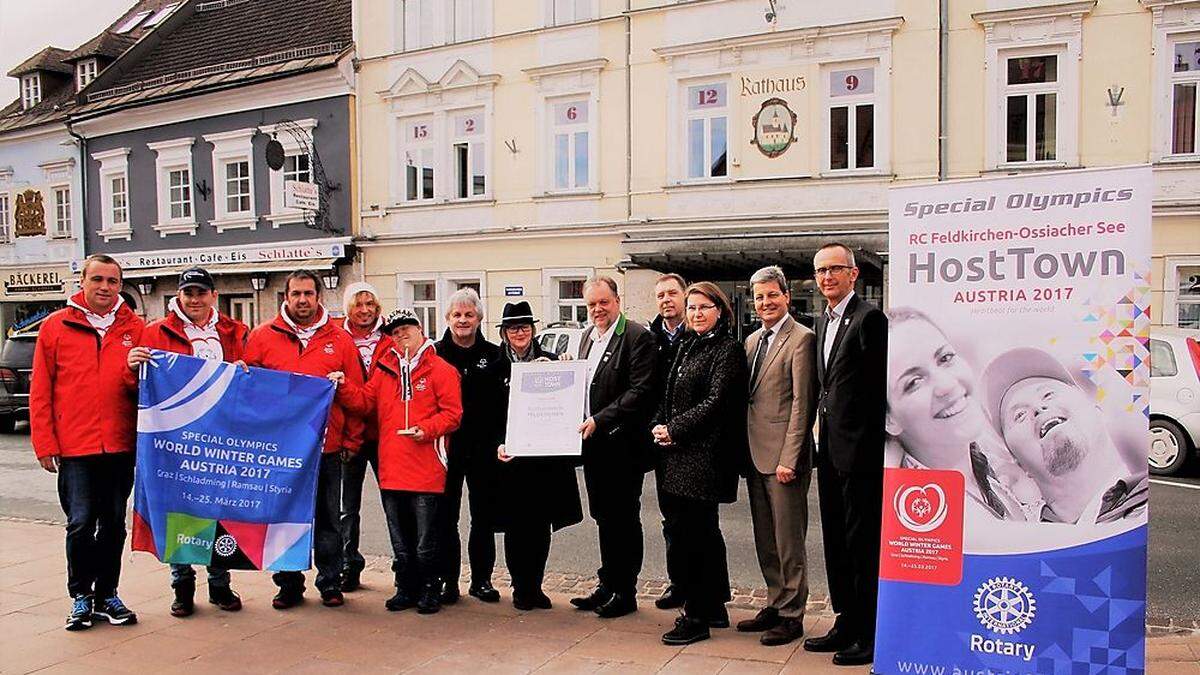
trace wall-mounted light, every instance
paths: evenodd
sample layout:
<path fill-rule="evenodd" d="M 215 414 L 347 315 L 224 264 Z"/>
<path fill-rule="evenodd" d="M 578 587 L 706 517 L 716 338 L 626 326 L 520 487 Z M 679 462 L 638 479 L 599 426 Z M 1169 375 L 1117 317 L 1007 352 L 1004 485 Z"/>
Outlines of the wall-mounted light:
<path fill-rule="evenodd" d="M 146 297 L 152 294 L 154 287 L 154 279 L 152 278 L 140 279 L 136 284 L 136 287 L 142 296 Z"/>
<path fill-rule="evenodd" d="M 339 279 L 339 275 L 335 267 L 321 273 L 322 282 L 326 290 L 331 290 L 331 291 L 338 287 Z"/>
<path fill-rule="evenodd" d="M 261 272 L 257 272 L 250 275 L 250 282 L 253 290 L 257 291 L 261 291 L 266 288 L 268 280 L 268 274 Z"/>

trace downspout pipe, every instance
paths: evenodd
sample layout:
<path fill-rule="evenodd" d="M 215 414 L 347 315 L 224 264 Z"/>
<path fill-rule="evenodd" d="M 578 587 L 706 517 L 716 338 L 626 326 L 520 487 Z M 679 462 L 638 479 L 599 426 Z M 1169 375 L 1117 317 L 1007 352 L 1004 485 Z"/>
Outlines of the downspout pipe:
<path fill-rule="evenodd" d="M 626 118 L 626 221 L 632 220 L 632 167 L 633 163 L 632 156 L 632 106 L 631 95 L 632 91 L 631 78 L 631 18 L 630 11 L 631 7 L 630 0 L 626 0 L 624 16 L 625 62 L 625 96 Z"/>
<path fill-rule="evenodd" d="M 87 165 L 87 139 L 72 128 L 70 120 L 66 120 L 65 124 L 68 134 L 78 141 L 79 149 L 80 184 L 79 188 L 81 209 L 80 214 L 80 256 L 84 253 L 83 247 L 85 246 L 86 236 L 88 229 L 88 195 L 87 191 L 88 181 L 86 177 Z"/>
<path fill-rule="evenodd" d="M 937 127 L 938 135 L 938 181 L 947 180 L 949 153 L 947 129 L 949 112 L 948 82 L 949 74 L 949 0 L 939 0 L 938 75 L 939 82 Z"/>

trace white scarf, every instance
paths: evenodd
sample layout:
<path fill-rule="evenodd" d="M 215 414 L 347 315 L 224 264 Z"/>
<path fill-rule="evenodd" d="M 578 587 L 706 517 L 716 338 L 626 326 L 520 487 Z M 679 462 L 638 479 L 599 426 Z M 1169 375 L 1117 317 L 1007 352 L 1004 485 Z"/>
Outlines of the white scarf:
<path fill-rule="evenodd" d="M 344 322 L 343 326 L 346 332 L 350 334 L 358 350 L 361 359 L 365 368 L 369 368 L 375 351 L 379 342 L 383 337 L 382 333 L 379 329 L 382 324 L 382 319 L 378 319 L 373 329 L 365 338 L 361 338 L 355 335 L 351 328 L 350 320 L 347 318 Z"/>
<path fill-rule="evenodd" d="M 426 340 L 411 358 L 407 359 L 397 350 L 393 346 L 392 350 L 396 355 L 399 363 L 400 373 L 399 389 L 402 400 L 413 400 L 413 391 L 411 381 L 411 374 L 417 369 L 421 357 L 425 352 L 433 347 L 433 342 Z"/>
<path fill-rule="evenodd" d="M 308 343 L 318 330 L 326 324 L 328 320 L 328 315 L 323 306 L 319 307 L 320 315 L 318 319 L 312 324 L 306 328 L 299 327 L 290 317 L 287 312 L 286 302 L 280 306 L 280 315 L 286 324 L 293 329 L 302 346 L 302 349 L 306 349 Z"/>
<path fill-rule="evenodd" d="M 219 313 L 213 308 L 209 319 L 202 325 L 193 323 L 186 315 L 178 303 L 178 297 L 173 297 L 169 303 L 169 309 L 182 320 L 186 337 L 191 343 L 193 356 L 213 360 L 224 360 L 223 348 L 217 329 L 217 324 L 219 320 Z"/>
<path fill-rule="evenodd" d="M 82 311 L 89 323 L 97 332 L 103 340 L 108 330 L 115 321 L 117 313 L 120 308 L 124 303 L 123 297 L 118 295 L 117 300 L 109 312 L 103 315 L 97 314 L 85 305 L 76 303 L 73 298 L 67 300 L 67 304 Z"/>

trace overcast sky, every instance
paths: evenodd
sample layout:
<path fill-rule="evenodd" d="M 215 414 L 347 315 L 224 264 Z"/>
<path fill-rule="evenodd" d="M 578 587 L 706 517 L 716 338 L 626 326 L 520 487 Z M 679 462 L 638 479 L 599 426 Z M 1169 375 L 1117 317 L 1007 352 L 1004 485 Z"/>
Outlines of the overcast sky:
<path fill-rule="evenodd" d="M 93 37 L 119 17 L 122 13 L 135 4 L 135 0 L 0 0 L 0 108 L 18 97 L 18 81 L 6 75 L 8 71 L 47 45 L 72 50 Z"/>

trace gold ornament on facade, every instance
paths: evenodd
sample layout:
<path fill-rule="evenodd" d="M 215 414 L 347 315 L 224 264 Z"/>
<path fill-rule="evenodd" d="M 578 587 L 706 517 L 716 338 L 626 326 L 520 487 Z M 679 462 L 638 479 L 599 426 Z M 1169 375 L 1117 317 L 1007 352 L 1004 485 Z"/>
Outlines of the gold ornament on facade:
<path fill-rule="evenodd" d="M 15 207 L 15 233 L 16 237 L 45 235 L 46 231 L 45 218 L 45 212 L 42 194 L 38 191 L 31 189 L 17 195 Z"/>

